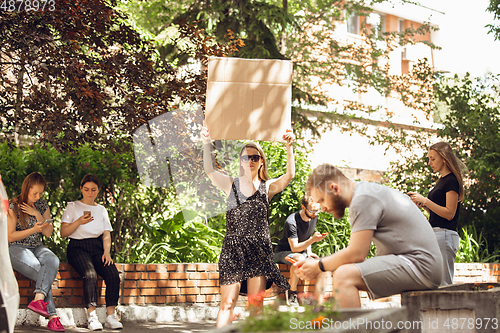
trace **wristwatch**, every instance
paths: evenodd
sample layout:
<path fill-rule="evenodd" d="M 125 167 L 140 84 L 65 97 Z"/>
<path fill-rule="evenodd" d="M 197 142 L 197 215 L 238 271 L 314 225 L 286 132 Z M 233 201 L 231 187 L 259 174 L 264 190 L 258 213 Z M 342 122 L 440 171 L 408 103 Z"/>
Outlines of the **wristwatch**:
<path fill-rule="evenodd" d="M 325 272 L 325 270 L 322 262 L 322 258 L 318 261 L 318 265 L 321 271 L 324 272 Z"/>

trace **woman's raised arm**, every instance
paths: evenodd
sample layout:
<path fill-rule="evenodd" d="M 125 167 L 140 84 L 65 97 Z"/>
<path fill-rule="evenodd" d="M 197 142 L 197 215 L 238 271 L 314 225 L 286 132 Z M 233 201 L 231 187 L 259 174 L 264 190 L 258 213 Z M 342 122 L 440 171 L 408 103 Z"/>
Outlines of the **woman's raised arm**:
<path fill-rule="evenodd" d="M 278 178 L 267 181 L 268 189 L 268 195 L 270 201 L 274 195 L 280 192 L 287 187 L 290 182 L 295 176 L 295 166 L 293 150 L 292 144 L 293 144 L 295 137 L 292 131 L 288 132 L 282 137 L 286 140 L 287 162 L 287 168 L 286 173 Z"/>
<path fill-rule="evenodd" d="M 213 164 L 211 149 L 211 141 L 208 129 L 206 127 L 202 127 L 201 136 L 203 140 L 203 144 L 204 148 L 203 155 L 204 169 L 207 175 L 215 186 L 224 191 L 228 196 L 232 187 L 233 178 L 223 174 L 219 172 L 214 169 Z"/>

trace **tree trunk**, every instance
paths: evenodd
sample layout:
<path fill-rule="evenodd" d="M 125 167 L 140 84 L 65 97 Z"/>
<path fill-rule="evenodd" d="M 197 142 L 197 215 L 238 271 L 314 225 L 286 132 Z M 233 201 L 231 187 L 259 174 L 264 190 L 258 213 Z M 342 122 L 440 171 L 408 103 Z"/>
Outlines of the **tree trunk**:
<path fill-rule="evenodd" d="M 280 53 L 283 55 L 285 55 L 286 49 L 286 36 L 284 26 L 279 37 L 280 41 Z M 283 0 L 283 10 L 286 15 L 287 13 L 287 9 L 288 5 L 287 0 Z"/>
<path fill-rule="evenodd" d="M 25 70 L 24 63 L 22 60 L 20 63 L 20 69 L 18 73 L 17 88 L 16 101 L 14 107 L 15 116 L 14 117 L 15 121 L 14 126 L 14 138 L 16 145 L 19 145 L 19 121 L 21 111 L 21 107 L 23 98 L 23 86 Z"/>

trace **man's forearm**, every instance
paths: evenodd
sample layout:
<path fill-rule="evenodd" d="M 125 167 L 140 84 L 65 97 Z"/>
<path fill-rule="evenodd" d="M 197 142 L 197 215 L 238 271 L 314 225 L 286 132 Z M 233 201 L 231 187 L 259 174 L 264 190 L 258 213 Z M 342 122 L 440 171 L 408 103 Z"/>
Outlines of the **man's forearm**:
<path fill-rule="evenodd" d="M 308 240 L 301 242 L 294 246 L 291 246 L 292 253 L 293 252 L 301 252 L 305 250 L 314 243 L 314 242 L 311 236 Z"/>
<path fill-rule="evenodd" d="M 343 265 L 361 262 L 357 257 L 353 256 L 351 252 L 346 248 L 326 257 L 321 258 L 322 263 L 325 271 L 335 271 L 339 267 Z"/>

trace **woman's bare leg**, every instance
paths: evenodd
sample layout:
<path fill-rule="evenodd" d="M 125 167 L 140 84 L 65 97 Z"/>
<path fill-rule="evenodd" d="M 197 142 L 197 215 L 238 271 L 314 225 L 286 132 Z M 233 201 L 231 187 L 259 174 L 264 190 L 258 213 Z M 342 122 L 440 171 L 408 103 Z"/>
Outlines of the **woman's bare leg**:
<path fill-rule="evenodd" d="M 247 280 L 248 295 L 248 299 L 253 301 L 252 302 L 250 310 L 250 315 L 255 315 L 261 312 L 263 298 L 263 293 L 265 292 L 266 282 L 265 276 L 258 276 Z M 259 297 L 255 298 L 259 293 L 262 298 L 259 299 Z"/>
<path fill-rule="evenodd" d="M 217 328 L 222 327 L 228 324 L 232 323 L 233 317 L 233 311 L 235 306 L 238 299 L 239 294 L 241 286 L 241 282 L 238 283 L 220 286 L 221 294 L 221 301 L 219 311 L 217 317 Z"/>

